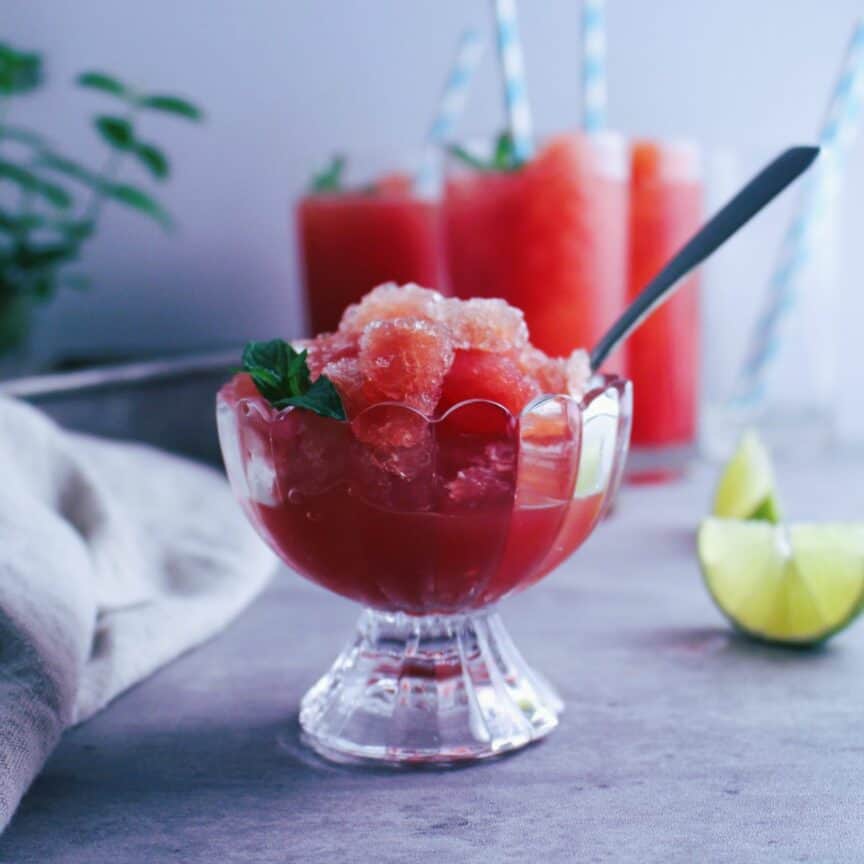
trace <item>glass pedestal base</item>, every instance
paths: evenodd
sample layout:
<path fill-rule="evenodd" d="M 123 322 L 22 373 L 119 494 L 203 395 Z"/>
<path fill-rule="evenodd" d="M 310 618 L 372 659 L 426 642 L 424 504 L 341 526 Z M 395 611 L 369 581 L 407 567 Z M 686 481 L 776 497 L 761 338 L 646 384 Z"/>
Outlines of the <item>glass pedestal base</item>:
<path fill-rule="evenodd" d="M 416 617 L 366 610 L 360 618 L 357 634 L 328 671 L 303 698 L 299 717 L 304 740 L 323 756 L 340 761 L 369 760 L 391 763 L 450 763 L 489 757 L 519 748 L 550 733 L 556 726 L 564 705 L 550 685 L 527 665 L 495 612 L 488 609 L 465 615 Z"/>

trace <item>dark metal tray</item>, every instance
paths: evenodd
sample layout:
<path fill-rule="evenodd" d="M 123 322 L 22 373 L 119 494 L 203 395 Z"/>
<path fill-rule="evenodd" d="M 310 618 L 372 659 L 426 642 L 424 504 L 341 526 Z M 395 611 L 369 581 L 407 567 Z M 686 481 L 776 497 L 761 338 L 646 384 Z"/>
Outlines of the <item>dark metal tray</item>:
<path fill-rule="evenodd" d="M 237 364 L 240 353 L 238 349 L 169 359 L 146 361 L 10 379 L 0 382 L 0 394 L 16 396 L 36 405 L 64 427 L 89 433 L 122 439 L 139 441 L 215 464 L 220 462 L 214 415 L 215 393 Z"/>

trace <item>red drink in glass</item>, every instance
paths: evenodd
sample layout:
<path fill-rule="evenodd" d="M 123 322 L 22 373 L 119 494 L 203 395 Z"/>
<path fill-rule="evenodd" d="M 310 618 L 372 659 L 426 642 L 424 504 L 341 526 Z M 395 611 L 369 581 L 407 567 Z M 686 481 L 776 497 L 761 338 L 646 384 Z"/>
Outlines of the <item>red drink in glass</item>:
<path fill-rule="evenodd" d="M 297 206 L 297 223 L 310 333 L 334 331 L 345 308 L 377 285 L 388 282 L 415 283 L 435 289 L 440 283 L 440 249 L 438 230 L 438 202 L 415 195 L 409 176 L 392 175 L 366 188 L 306 195 Z"/>
<path fill-rule="evenodd" d="M 615 424 L 591 426 L 595 402 L 610 387 L 624 393 L 621 379 L 608 379 L 581 404 L 567 396 L 555 396 L 518 418 L 492 402 L 463 403 L 435 421 L 407 407 L 393 404 L 372 406 L 348 424 L 300 410 L 273 411 L 242 374 L 223 387 L 219 399 L 219 422 L 228 472 L 245 512 L 271 547 L 295 570 L 332 591 L 375 609 L 419 615 L 463 613 L 488 606 L 507 594 L 532 585 L 573 553 L 593 530 L 613 489 L 612 468 L 586 490 L 576 490 L 583 440 L 615 442 Z M 413 447 L 382 449 L 379 443 L 364 443 L 362 430 L 386 423 L 406 423 L 417 435 Z"/>
<path fill-rule="evenodd" d="M 462 168 L 453 159 L 443 202 L 443 227 L 450 288 L 457 297 L 501 297 L 524 311 L 533 344 L 551 355 L 564 356 L 577 347 L 591 347 L 626 306 L 627 252 L 628 168 L 625 142 L 617 136 L 606 133 L 592 137 L 575 134 L 559 135 L 549 140 L 529 163 L 515 171 L 482 171 Z M 621 357 L 613 358 L 610 366 L 621 371 Z"/>
<path fill-rule="evenodd" d="M 629 341 L 629 371 L 634 387 L 634 410 L 630 475 L 634 479 L 662 479 L 678 472 L 685 465 L 696 436 L 699 369 L 699 311 L 698 276 L 690 276 L 676 294 L 635 331 Z M 637 141 L 632 151 L 630 255 L 630 294 L 633 298 L 697 229 L 702 221 L 702 189 L 699 154 L 689 143 Z"/>

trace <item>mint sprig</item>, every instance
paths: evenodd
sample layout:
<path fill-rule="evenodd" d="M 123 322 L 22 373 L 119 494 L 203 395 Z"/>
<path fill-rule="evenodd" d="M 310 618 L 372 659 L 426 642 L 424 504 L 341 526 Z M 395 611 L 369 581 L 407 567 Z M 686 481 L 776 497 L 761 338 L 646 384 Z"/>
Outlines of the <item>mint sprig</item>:
<path fill-rule="evenodd" d="M 343 174 L 346 162 L 346 158 L 342 155 L 337 154 L 331 158 L 330 162 L 319 172 L 314 175 L 311 185 L 312 191 L 316 193 L 331 192 L 337 192 L 342 190 L 343 182 Z"/>
<path fill-rule="evenodd" d="M 346 420 L 345 410 L 339 395 L 329 378 L 322 375 L 311 382 L 306 350 L 298 352 L 287 342 L 280 338 L 268 341 L 253 341 L 246 344 L 242 356 L 242 367 L 250 376 L 261 394 L 278 410 L 291 406 L 309 410 L 322 416 L 340 420 Z"/>
<path fill-rule="evenodd" d="M 512 137 L 508 130 L 498 136 L 492 156 L 488 159 L 483 159 L 471 153 L 459 145 L 451 145 L 449 149 L 452 155 L 476 170 L 486 172 L 493 172 L 514 171 L 520 169 L 525 163 L 516 154 Z"/>

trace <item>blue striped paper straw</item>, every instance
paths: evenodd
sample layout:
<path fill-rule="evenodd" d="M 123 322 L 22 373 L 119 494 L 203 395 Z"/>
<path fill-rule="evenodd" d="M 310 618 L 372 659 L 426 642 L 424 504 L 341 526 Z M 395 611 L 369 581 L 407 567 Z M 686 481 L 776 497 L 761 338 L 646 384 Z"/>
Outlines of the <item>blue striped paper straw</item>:
<path fill-rule="evenodd" d="M 583 0 L 582 15 L 582 81 L 583 103 L 583 129 L 590 134 L 603 130 L 606 126 L 607 101 L 605 0 Z"/>
<path fill-rule="evenodd" d="M 798 278 L 812 256 L 812 249 L 824 223 L 826 210 L 832 206 L 835 190 L 849 150 L 860 130 L 864 89 L 864 17 L 855 23 L 837 81 L 834 86 L 820 136 L 821 153 L 814 171 L 804 184 L 798 209 L 784 237 L 778 262 L 770 281 L 765 305 L 757 321 L 741 373 L 735 399 L 741 402 L 755 402 L 764 398 L 764 374 L 779 351 L 783 321 L 793 310 L 797 301 Z"/>
<path fill-rule="evenodd" d="M 478 31 L 468 28 L 461 35 L 456 55 L 446 82 L 435 118 L 428 134 L 428 142 L 418 174 L 416 184 L 418 192 L 423 195 L 431 195 L 435 191 L 438 177 L 439 151 L 441 146 L 451 139 L 457 123 L 463 113 L 470 86 L 483 52 L 483 43 Z"/>
<path fill-rule="evenodd" d="M 534 146 L 531 115 L 527 97 L 521 42 L 519 36 L 515 0 L 493 0 L 497 30 L 498 52 L 504 81 L 505 103 L 514 155 L 518 161 L 528 161 L 534 153 Z"/>

